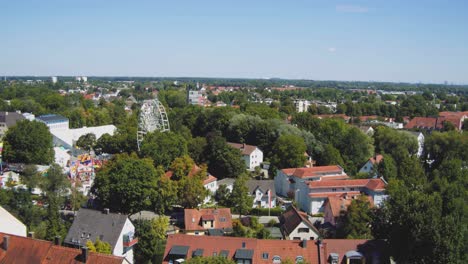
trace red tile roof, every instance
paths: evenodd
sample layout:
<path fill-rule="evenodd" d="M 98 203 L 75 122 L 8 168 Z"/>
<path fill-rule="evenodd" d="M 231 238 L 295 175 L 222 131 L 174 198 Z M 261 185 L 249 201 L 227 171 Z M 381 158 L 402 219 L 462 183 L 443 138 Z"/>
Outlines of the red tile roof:
<path fill-rule="evenodd" d="M 216 209 L 184 209 L 184 217 L 185 229 L 189 231 L 205 230 L 202 225 L 201 220 L 206 220 L 208 221 L 213 220 L 213 229 L 221 229 L 232 228 L 232 217 L 231 213 L 230 208 L 218 208 Z M 223 218 L 223 221 L 220 220 Z"/>
<path fill-rule="evenodd" d="M 384 190 L 386 185 L 386 184 L 382 179 L 378 178 L 379 179 L 359 179 L 337 180 L 316 181 L 312 181 L 308 183 L 309 188 L 322 188 L 343 187 L 365 187 L 371 190 Z"/>
<path fill-rule="evenodd" d="M 369 161 L 373 164 L 379 164 L 383 159 L 383 155 L 379 154 L 375 156 L 370 158 Z"/>
<path fill-rule="evenodd" d="M 2 247 L 0 247 L 0 263 L 44 263 L 51 264 L 55 263 L 59 264 L 64 263 L 83 263 L 81 260 L 81 250 L 79 249 L 70 248 L 54 245 L 52 242 L 35 239 L 0 233 L 0 240 L 2 243 Z M 87 263 L 110 264 L 123 263 L 124 258 L 120 257 L 89 252 Z M 9 246 L 7 251 L 3 250 L 3 240 L 5 236 L 9 236 Z"/>
<path fill-rule="evenodd" d="M 416 128 L 420 128 L 435 129 L 436 127 L 437 122 L 437 118 L 433 117 L 415 117 L 405 125 L 405 128 L 409 129 Z"/>
<path fill-rule="evenodd" d="M 196 249 L 203 249 L 202 256 L 208 256 L 219 255 L 221 251 L 227 251 L 227 259 L 233 259 L 237 250 L 244 249 L 253 251 L 252 263 L 272 263 L 273 256 L 279 256 L 283 261 L 287 259 L 295 261 L 296 257 L 300 256 L 311 263 L 317 263 L 317 247 L 313 241 L 309 241 L 303 246 L 302 241 L 296 240 L 263 240 L 251 238 L 231 237 L 196 236 L 178 234 L 176 235 L 169 235 L 165 250 L 163 263 L 169 263 L 169 253 L 173 246 L 188 246 L 187 260 L 191 258 L 193 253 Z M 266 259 L 262 258 L 264 253 L 269 254 Z"/>
<path fill-rule="evenodd" d="M 300 178 L 320 177 L 324 176 L 329 177 L 339 176 L 341 177 L 348 178 L 348 177 L 344 172 L 343 168 L 337 165 L 332 165 L 330 166 L 320 166 L 309 168 L 293 168 L 283 169 L 282 172 L 289 176 L 294 176 Z"/>
<path fill-rule="evenodd" d="M 321 264 L 326 263 L 330 253 L 334 253 L 338 254 L 339 259 L 338 263 L 342 263 L 346 253 L 350 251 L 358 251 L 364 255 L 380 263 L 385 263 L 389 262 L 388 252 L 386 250 L 384 241 L 376 240 L 354 239 L 323 239 L 320 247 L 316 246 L 316 241 L 307 241 L 304 245 L 304 241 L 294 240 L 266 240 L 250 238 L 234 237 L 192 236 L 180 234 L 170 235 L 169 234 L 164 255 L 163 263 L 169 263 L 170 257 L 170 250 L 178 246 L 187 247 L 187 254 L 185 259 L 192 259 L 193 252 L 198 249 L 202 250 L 201 255 L 204 257 L 219 255 L 223 251 L 227 253 L 227 259 L 233 259 L 237 250 L 243 249 L 252 251 L 252 263 L 271 264 L 274 256 L 279 256 L 282 261 L 289 260 L 295 262 L 297 257 L 300 256 L 308 263 L 313 264 L 319 264 L 318 259 L 318 254 L 320 250 Z"/>
<path fill-rule="evenodd" d="M 227 144 L 234 148 L 239 149 L 242 153 L 242 155 L 250 155 L 257 147 L 252 145 L 236 143 L 227 142 Z"/>
<path fill-rule="evenodd" d="M 328 197 L 327 202 L 326 200 L 325 206 L 329 206 L 331 210 L 333 217 L 339 217 L 341 211 L 347 211 L 348 206 L 350 205 L 355 198 L 353 198 L 353 196 L 355 197 L 361 195 L 359 194 L 355 194 L 345 193 L 338 196 L 332 196 Z M 373 200 L 371 196 L 366 196 L 371 206 L 373 206 Z"/>

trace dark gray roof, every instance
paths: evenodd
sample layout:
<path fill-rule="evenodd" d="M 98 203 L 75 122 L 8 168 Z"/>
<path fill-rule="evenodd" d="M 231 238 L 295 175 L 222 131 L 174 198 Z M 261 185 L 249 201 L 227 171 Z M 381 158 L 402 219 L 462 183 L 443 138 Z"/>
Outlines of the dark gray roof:
<path fill-rule="evenodd" d="M 120 234 L 128 217 L 125 215 L 113 213 L 106 214 L 101 211 L 81 208 L 76 215 L 73 223 L 64 241 L 64 243 L 71 245 L 85 245 L 88 240 L 96 241 L 97 238 L 110 244 L 113 251 L 117 243 Z"/>
<path fill-rule="evenodd" d="M 46 123 L 67 122 L 65 121 L 68 121 L 68 118 L 62 116 L 57 114 L 49 114 L 45 115 L 42 115 L 35 118 Z"/>
<path fill-rule="evenodd" d="M 187 256 L 188 250 L 189 250 L 189 246 L 186 246 L 174 245 L 171 249 L 169 253 L 169 255 L 186 256 Z"/>
<path fill-rule="evenodd" d="M 251 259 L 253 258 L 254 250 L 244 249 L 237 249 L 234 256 L 235 259 Z"/>
<path fill-rule="evenodd" d="M 198 257 L 196 256 L 200 257 L 203 256 L 204 249 L 198 248 L 197 249 L 193 251 L 192 256 L 193 257 Z"/>
<path fill-rule="evenodd" d="M 219 256 L 227 258 L 229 255 L 229 251 L 227 250 L 221 250 Z"/>
<path fill-rule="evenodd" d="M 224 231 L 220 229 L 209 229 L 208 232 L 209 235 L 212 236 L 222 236 L 224 235 Z"/>
<path fill-rule="evenodd" d="M 5 123 L 8 128 L 14 125 L 19 121 L 25 119 L 24 116 L 18 113 L 14 112 L 0 112 L 0 123 Z"/>
<path fill-rule="evenodd" d="M 235 180 L 234 178 L 225 178 L 221 180 L 219 180 L 217 181 L 217 185 L 219 186 L 223 184 L 227 186 L 231 186 L 230 185 L 232 186 L 234 184 Z"/>
<path fill-rule="evenodd" d="M 274 180 L 249 180 L 246 184 L 250 194 L 253 194 L 257 188 L 261 188 L 259 189 L 263 192 L 262 193 L 266 194 L 267 190 L 271 190 L 272 194 L 272 198 L 273 196 L 274 198 L 276 193 Z"/>

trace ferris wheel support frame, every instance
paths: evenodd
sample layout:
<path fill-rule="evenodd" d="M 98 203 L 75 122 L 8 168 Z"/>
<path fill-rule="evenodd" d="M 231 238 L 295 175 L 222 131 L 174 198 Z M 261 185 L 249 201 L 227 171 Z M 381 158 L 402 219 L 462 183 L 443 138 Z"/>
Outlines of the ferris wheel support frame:
<path fill-rule="evenodd" d="M 170 131 L 170 126 L 168 116 L 165 108 L 160 101 L 156 98 L 151 100 L 145 100 L 141 107 L 139 116 L 138 120 L 137 143 L 138 148 L 139 152 L 143 141 L 146 134 L 157 130 L 163 132 Z"/>

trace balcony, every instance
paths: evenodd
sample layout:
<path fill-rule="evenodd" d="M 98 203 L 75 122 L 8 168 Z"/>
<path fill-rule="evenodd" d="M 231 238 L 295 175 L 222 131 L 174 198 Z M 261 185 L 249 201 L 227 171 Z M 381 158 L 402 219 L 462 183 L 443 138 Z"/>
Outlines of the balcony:
<path fill-rule="evenodd" d="M 138 238 L 133 236 L 133 233 L 132 235 L 128 235 L 128 234 L 123 236 L 123 246 L 127 248 L 131 247 L 138 243 Z"/>

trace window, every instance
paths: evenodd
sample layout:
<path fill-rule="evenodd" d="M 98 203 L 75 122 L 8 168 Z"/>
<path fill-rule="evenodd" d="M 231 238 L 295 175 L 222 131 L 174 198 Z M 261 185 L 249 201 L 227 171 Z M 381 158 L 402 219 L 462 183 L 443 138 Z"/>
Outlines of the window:
<path fill-rule="evenodd" d="M 298 262 L 302 263 L 304 260 L 305 259 L 301 256 L 297 256 L 295 260 L 296 263 L 300 263 Z"/>
<path fill-rule="evenodd" d="M 354 188 L 350 188 L 350 191 L 354 191 L 355 189 Z"/>
<path fill-rule="evenodd" d="M 309 233 L 309 228 L 299 228 L 298 231 L 298 233 Z"/>
<path fill-rule="evenodd" d="M 293 240 L 301 240 L 301 238 L 299 237 L 293 237 Z"/>
<path fill-rule="evenodd" d="M 276 255 L 276 257 L 275 255 L 272 259 L 273 262 L 271 263 L 277 264 L 281 263 L 281 257 Z"/>
<path fill-rule="evenodd" d="M 217 256 L 217 252 L 215 250 L 213 253 L 213 256 Z"/>
<path fill-rule="evenodd" d="M 262 255 L 262 259 L 268 259 L 269 258 L 269 254 L 264 252 Z"/>
<path fill-rule="evenodd" d="M 336 192 L 336 188 L 332 188 L 332 191 L 335 192 Z"/>
<path fill-rule="evenodd" d="M 220 219 L 220 222 L 226 222 L 226 218 L 224 217 L 220 217 L 219 221 Z"/>

